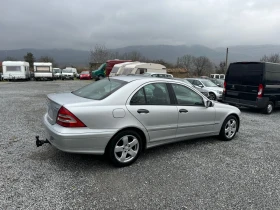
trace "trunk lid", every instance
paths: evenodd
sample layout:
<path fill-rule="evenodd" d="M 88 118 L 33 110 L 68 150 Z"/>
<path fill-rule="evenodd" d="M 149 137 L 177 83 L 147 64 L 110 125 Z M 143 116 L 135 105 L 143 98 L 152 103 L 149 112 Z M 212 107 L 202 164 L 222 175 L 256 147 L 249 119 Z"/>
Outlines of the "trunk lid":
<path fill-rule="evenodd" d="M 55 124 L 59 109 L 63 106 L 73 104 L 87 102 L 93 102 L 94 100 L 83 98 L 75 95 L 71 93 L 60 93 L 58 94 L 51 94 L 47 95 L 47 117 L 50 124 Z"/>

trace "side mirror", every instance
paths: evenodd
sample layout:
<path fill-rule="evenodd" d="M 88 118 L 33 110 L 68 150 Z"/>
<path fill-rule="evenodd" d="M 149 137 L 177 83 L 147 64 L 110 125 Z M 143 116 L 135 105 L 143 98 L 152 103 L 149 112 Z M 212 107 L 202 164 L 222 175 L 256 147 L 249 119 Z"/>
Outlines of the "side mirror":
<path fill-rule="evenodd" d="M 219 87 L 221 87 L 221 85 L 219 84 L 216 85 Z"/>
<path fill-rule="evenodd" d="M 199 85 L 200 88 L 203 88 L 203 85 Z"/>
<path fill-rule="evenodd" d="M 206 103 L 206 108 L 211 107 L 213 106 L 213 102 L 209 100 L 207 100 Z"/>

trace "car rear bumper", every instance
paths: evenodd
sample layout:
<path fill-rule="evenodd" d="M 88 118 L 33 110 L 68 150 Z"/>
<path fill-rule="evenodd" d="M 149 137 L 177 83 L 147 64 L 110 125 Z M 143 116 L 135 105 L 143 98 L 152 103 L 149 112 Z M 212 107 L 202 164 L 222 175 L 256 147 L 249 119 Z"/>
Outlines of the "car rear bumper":
<path fill-rule="evenodd" d="M 260 98 L 256 98 L 256 100 L 255 101 L 247 100 L 238 99 L 229 97 L 223 96 L 222 102 L 223 100 L 223 102 L 235 105 L 238 105 L 246 107 L 258 108 L 260 109 L 265 108 L 269 100 L 270 99 L 266 97 Z"/>
<path fill-rule="evenodd" d="M 100 130 L 85 128 L 66 128 L 59 125 L 58 124 L 52 125 L 48 122 L 47 118 L 47 114 L 44 115 L 43 122 L 48 135 L 48 140 L 53 146 L 62 151 L 67 152 L 73 153 L 90 154 L 94 154 L 101 155 L 105 153 L 105 149 L 108 143 L 113 136 L 118 130 L 112 129 Z"/>

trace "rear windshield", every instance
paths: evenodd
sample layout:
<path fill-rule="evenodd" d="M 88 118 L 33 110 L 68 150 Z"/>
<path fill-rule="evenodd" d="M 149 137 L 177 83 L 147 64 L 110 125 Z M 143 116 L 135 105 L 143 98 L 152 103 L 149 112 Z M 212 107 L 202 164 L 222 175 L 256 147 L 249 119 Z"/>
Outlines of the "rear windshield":
<path fill-rule="evenodd" d="M 228 71 L 227 76 L 227 83 L 233 84 L 248 85 L 258 86 L 261 82 L 262 77 L 263 73 L 263 64 L 261 63 L 237 63 L 235 64 L 231 64 Z"/>
<path fill-rule="evenodd" d="M 77 90 L 72 92 L 74 94 L 80 97 L 96 100 L 101 100 L 105 98 L 126 84 L 127 84 L 127 82 L 119 80 L 113 79 L 103 79 L 83 87 Z"/>
<path fill-rule="evenodd" d="M 89 71 L 84 71 L 82 72 L 80 73 L 82 74 L 89 74 Z"/>

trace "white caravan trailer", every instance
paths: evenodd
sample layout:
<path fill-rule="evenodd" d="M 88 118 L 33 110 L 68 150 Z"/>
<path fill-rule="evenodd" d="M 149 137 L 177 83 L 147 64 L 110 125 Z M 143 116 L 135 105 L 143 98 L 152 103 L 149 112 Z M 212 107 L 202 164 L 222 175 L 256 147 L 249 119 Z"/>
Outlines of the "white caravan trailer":
<path fill-rule="evenodd" d="M 123 75 L 136 74 L 143 74 L 147 72 L 158 73 L 167 73 L 166 68 L 164 65 L 152 63 L 138 63 L 134 64 L 130 64 L 125 66 L 123 71 L 122 73 Z"/>
<path fill-rule="evenodd" d="M 44 79 L 48 79 L 53 80 L 53 74 L 52 63 L 48 62 L 49 63 L 41 62 L 34 62 L 34 79 L 37 80 Z"/>
<path fill-rule="evenodd" d="M 137 63 L 141 63 L 137 61 L 135 62 L 126 62 L 117 64 L 116 63 L 112 69 L 112 71 L 111 71 L 109 76 L 112 77 L 112 76 L 116 76 L 121 75 L 125 67 L 126 66 L 130 64 Z"/>
<path fill-rule="evenodd" d="M 4 61 L 2 62 L 3 74 L 3 79 L 6 80 L 15 80 L 20 79 L 29 80 L 30 78 L 29 64 L 28 62 L 20 61 Z"/>

